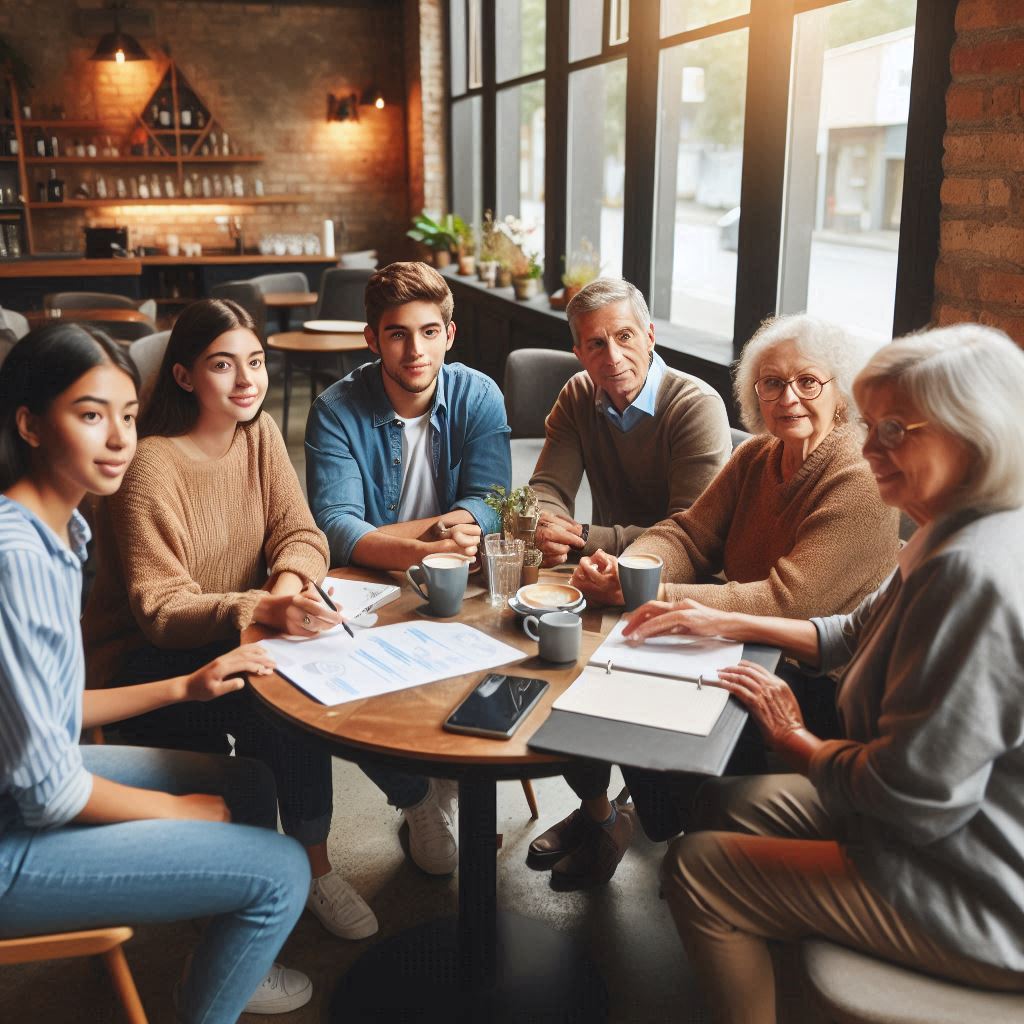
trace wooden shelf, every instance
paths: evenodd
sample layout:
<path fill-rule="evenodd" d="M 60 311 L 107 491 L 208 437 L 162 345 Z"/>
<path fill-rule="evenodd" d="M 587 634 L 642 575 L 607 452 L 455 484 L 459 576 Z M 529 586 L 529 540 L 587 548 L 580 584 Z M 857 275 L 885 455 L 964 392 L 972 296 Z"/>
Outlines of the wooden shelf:
<path fill-rule="evenodd" d="M 103 122 L 95 120 L 51 119 L 40 120 L 36 119 L 22 120 L 21 123 L 24 128 L 42 128 L 46 127 L 59 128 L 92 129 L 101 130 L 105 127 Z"/>
<path fill-rule="evenodd" d="M 80 157 L 76 156 L 60 157 L 26 157 L 26 165 L 46 165 L 123 164 L 132 163 L 155 164 L 175 164 L 180 161 L 192 163 L 251 163 L 262 162 L 262 155 L 253 155 L 224 157 L 154 156 L 140 156 L 131 155 L 116 157 Z M 17 160 L 17 157 L 0 157 L 0 160 Z"/>
<path fill-rule="evenodd" d="M 18 162 L 18 157 L 16 156 L 0 156 L 0 162 Z"/>
<path fill-rule="evenodd" d="M 257 205 L 280 203 L 293 204 L 314 200 L 311 196 L 288 194 L 239 197 L 203 197 L 147 198 L 68 199 L 62 202 L 30 202 L 25 205 L 34 210 L 56 210 L 60 209 L 144 205 Z"/>

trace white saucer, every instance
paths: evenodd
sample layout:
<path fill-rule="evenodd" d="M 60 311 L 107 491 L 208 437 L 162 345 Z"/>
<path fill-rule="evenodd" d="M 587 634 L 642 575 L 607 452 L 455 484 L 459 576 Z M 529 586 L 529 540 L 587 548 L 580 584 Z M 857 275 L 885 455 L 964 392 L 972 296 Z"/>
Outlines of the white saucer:
<path fill-rule="evenodd" d="M 304 331 L 322 333 L 357 333 L 362 334 L 366 325 L 365 321 L 320 319 L 303 322 Z"/>
<path fill-rule="evenodd" d="M 539 616 L 545 614 L 558 611 L 565 611 L 579 615 L 585 610 L 587 605 L 585 598 L 581 598 L 577 604 L 570 607 L 558 608 L 546 607 L 548 608 L 535 608 L 525 605 L 520 602 L 514 596 L 508 599 L 508 604 L 510 608 L 520 616 L 535 615 Z"/>

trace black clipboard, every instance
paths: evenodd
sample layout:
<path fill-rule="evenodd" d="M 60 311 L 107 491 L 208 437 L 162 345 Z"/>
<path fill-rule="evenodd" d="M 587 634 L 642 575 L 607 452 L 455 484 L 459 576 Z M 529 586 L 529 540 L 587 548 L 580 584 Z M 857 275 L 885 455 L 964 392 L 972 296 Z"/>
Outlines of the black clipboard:
<path fill-rule="evenodd" d="M 697 736 L 554 709 L 529 741 L 529 747 L 538 751 L 656 771 L 690 772 L 718 776 L 722 775 L 748 717 L 746 710 L 734 697 L 730 697 L 712 732 L 706 737 Z M 744 644 L 743 657 L 773 672 L 781 654 L 777 648 L 755 644 Z"/>

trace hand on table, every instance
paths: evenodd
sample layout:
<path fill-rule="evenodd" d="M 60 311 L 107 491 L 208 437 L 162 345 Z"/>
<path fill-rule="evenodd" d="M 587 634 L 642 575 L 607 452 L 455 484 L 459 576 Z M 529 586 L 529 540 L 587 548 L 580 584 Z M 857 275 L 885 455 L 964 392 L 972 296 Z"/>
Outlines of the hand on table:
<path fill-rule="evenodd" d="M 184 700 L 208 701 L 243 688 L 245 682 L 241 674 L 246 673 L 265 675 L 273 672 L 275 662 L 258 644 L 247 644 L 239 647 L 217 658 L 186 677 Z"/>
<path fill-rule="evenodd" d="M 303 590 L 295 594 L 268 595 L 262 599 L 255 616 L 256 620 L 273 627 L 283 633 L 294 636 L 311 637 L 331 628 L 341 622 L 343 617 L 339 611 L 332 610 L 323 603 L 312 584 L 307 583 Z"/>
<path fill-rule="evenodd" d="M 805 725 L 799 705 L 794 694 L 786 682 L 763 667 L 743 659 L 738 666 L 718 670 L 718 681 L 706 680 L 707 684 L 722 687 L 740 700 L 757 722 L 768 745 L 777 749 L 783 746 L 787 738 L 800 731 L 805 730 Z"/>
<path fill-rule="evenodd" d="M 566 561 L 570 550 L 581 550 L 585 545 L 582 536 L 583 526 L 571 518 L 544 511 L 540 515 L 535 535 L 535 545 L 543 554 L 543 567 L 548 568 L 558 565 Z"/>
<path fill-rule="evenodd" d="M 721 636 L 726 635 L 729 613 L 703 605 L 693 599 L 684 599 L 676 602 L 650 601 L 638 608 L 629 619 L 623 634 L 627 638 L 640 641 L 653 637 L 667 635 Z"/>
<path fill-rule="evenodd" d="M 619 580 L 617 559 L 599 548 L 591 557 L 583 556 L 571 579 L 571 583 L 582 592 L 590 604 L 607 605 L 622 605 L 624 601 Z"/>
<path fill-rule="evenodd" d="M 459 523 L 446 528 L 442 539 L 428 543 L 432 553 L 448 553 L 460 555 L 472 559 L 476 557 L 481 540 L 481 529 L 476 523 L 466 524 Z"/>

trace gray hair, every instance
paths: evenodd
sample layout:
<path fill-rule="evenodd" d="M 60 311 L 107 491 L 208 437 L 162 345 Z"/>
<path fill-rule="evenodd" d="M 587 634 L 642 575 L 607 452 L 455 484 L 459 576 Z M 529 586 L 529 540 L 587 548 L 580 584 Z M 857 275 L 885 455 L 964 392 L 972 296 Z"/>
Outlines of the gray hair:
<path fill-rule="evenodd" d="M 569 325 L 572 334 L 574 346 L 579 344 L 575 323 L 576 318 L 611 304 L 627 300 L 641 328 L 646 331 L 651 321 L 649 310 L 642 293 L 636 286 L 622 279 L 598 278 L 583 288 L 571 299 L 566 308 Z"/>
<path fill-rule="evenodd" d="M 840 422 L 847 422 L 854 407 L 853 386 L 854 378 L 867 361 L 870 351 L 864 343 L 856 339 L 840 326 L 807 314 L 777 316 L 766 319 L 744 347 L 739 359 L 734 366 L 734 396 L 740 411 L 740 418 L 746 429 L 753 433 L 764 433 L 768 430 L 754 388 L 760 367 L 770 353 L 787 342 L 795 343 L 798 351 L 830 374 L 840 396 L 838 408 Z"/>
<path fill-rule="evenodd" d="M 950 509 L 971 508 L 988 511 L 1013 508 L 1024 504 L 1024 420 L 1020 413 L 1020 401 L 1024 391 L 1024 352 L 1002 331 L 974 324 L 961 324 L 924 331 L 893 342 L 879 350 L 857 377 L 854 390 L 859 400 L 869 389 L 888 382 L 907 398 L 927 421 L 964 442 L 977 457 L 971 460 L 972 470 Z"/>

